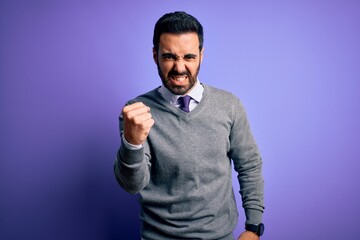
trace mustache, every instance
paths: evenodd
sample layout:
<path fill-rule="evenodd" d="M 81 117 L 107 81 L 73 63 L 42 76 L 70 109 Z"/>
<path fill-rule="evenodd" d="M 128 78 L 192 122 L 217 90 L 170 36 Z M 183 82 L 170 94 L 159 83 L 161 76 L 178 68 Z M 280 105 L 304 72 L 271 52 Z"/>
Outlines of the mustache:
<path fill-rule="evenodd" d="M 189 77 L 190 75 L 191 74 L 187 71 L 179 72 L 175 70 L 171 70 L 168 74 L 168 77 L 175 76 L 185 75 Z"/>

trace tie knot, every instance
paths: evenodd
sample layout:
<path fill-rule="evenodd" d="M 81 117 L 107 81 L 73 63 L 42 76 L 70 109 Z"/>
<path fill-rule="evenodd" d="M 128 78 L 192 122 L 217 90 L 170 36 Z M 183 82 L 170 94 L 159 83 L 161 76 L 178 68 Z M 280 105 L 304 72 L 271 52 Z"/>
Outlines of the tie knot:
<path fill-rule="evenodd" d="M 190 112 L 189 107 L 189 105 L 191 98 L 190 96 L 186 95 L 187 96 L 179 97 L 180 109 L 181 109 L 186 112 Z"/>

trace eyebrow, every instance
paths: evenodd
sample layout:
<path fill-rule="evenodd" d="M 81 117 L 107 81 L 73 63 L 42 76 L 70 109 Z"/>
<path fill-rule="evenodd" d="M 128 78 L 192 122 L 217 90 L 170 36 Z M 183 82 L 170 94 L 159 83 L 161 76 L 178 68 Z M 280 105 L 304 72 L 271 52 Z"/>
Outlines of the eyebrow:
<path fill-rule="evenodd" d="M 195 58 L 198 56 L 195 54 L 186 54 L 185 53 L 184 58 Z"/>
<path fill-rule="evenodd" d="M 169 58 L 176 59 L 176 55 L 171 53 L 164 53 L 160 56 L 162 56 L 162 58 Z"/>
<path fill-rule="evenodd" d="M 162 58 L 168 58 L 177 59 L 178 57 L 178 56 L 172 53 L 165 53 L 161 54 Z M 195 54 L 188 53 L 190 54 L 185 54 L 183 58 L 195 58 L 198 56 Z"/>

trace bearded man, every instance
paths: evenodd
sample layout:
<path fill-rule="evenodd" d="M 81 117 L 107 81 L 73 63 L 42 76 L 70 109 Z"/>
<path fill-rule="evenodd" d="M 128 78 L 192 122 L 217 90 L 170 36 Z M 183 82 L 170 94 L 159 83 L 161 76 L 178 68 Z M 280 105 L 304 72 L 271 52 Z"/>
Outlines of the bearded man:
<path fill-rule="evenodd" d="M 203 28 L 197 19 L 184 12 L 167 13 L 159 19 L 155 26 L 153 40 L 153 58 L 162 82 L 161 86 L 128 102 L 122 110 L 120 118 L 120 129 L 122 142 L 114 166 L 115 175 L 118 182 L 127 192 L 140 194 L 141 217 L 141 236 L 143 240 L 202 239 L 233 240 L 233 231 L 237 225 L 238 213 L 233 190 L 231 160 L 238 175 L 243 206 L 246 218 L 245 230 L 237 239 L 242 240 L 258 240 L 263 233 L 264 227 L 262 222 L 264 189 L 262 171 L 262 162 L 257 145 L 251 132 L 244 108 L 238 98 L 230 93 L 207 85 L 199 81 L 198 76 L 204 52 L 203 43 Z"/>

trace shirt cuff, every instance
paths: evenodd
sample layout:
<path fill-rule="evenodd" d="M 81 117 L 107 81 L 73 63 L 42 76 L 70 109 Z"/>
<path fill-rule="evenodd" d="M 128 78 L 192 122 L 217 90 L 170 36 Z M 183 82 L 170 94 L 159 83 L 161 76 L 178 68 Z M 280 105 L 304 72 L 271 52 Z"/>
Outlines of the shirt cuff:
<path fill-rule="evenodd" d="M 127 141 L 124 136 L 124 134 L 122 134 L 122 141 L 125 147 L 130 150 L 138 150 L 142 148 L 143 146 L 143 144 L 137 145 L 132 144 Z"/>

